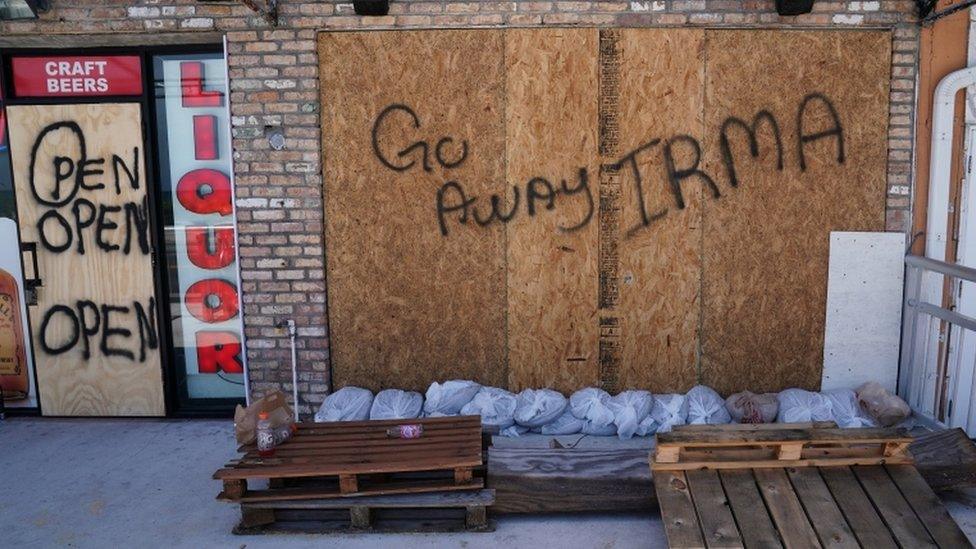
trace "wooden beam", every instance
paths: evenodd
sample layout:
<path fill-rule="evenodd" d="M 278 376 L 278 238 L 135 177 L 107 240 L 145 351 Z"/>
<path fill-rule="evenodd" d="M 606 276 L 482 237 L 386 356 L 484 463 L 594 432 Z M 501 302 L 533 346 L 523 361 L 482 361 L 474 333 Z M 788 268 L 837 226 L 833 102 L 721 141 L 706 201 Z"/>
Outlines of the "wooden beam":
<path fill-rule="evenodd" d="M 487 484 L 496 490 L 496 500 L 492 508 L 492 513 L 550 513 L 592 511 L 630 511 L 651 509 L 656 503 L 646 449 L 613 450 L 605 449 L 588 450 L 574 449 L 517 449 L 492 447 L 488 453 Z"/>

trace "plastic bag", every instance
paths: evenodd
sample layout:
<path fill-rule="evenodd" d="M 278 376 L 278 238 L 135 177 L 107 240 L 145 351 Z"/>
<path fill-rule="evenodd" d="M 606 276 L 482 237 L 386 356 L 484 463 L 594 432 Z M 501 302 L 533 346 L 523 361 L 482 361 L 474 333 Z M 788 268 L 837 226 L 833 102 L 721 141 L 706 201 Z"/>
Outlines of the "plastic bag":
<path fill-rule="evenodd" d="M 648 416 L 653 406 L 654 399 L 648 391 L 631 390 L 622 392 L 610 399 L 608 405 L 614 416 L 614 423 L 617 428 L 618 437 L 622 440 L 630 439 L 636 434 L 639 426 Z"/>
<path fill-rule="evenodd" d="M 517 397 L 512 393 L 503 389 L 491 387 L 482 387 L 470 402 L 464 405 L 460 411 L 461 415 L 481 415 L 482 425 L 496 426 L 500 429 L 504 429 L 514 424 L 514 415 L 517 404 Z"/>
<path fill-rule="evenodd" d="M 902 398 L 892 394 L 879 384 L 875 382 L 867 382 L 857 389 L 857 396 L 859 404 L 876 423 L 883 427 L 889 427 L 904 421 L 912 412 L 909 406 Z"/>
<path fill-rule="evenodd" d="M 529 428 L 525 427 L 515 424 L 501 430 L 500 435 L 507 437 L 518 437 L 523 434 L 529 431 Z"/>
<path fill-rule="evenodd" d="M 542 426 L 540 430 L 541 434 L 546 435 L 570 435 L 579 433 L 583 430 L 584 421 L 574 416 L 568 407 L 557 419 Z"/>
<path fill-rule="evenodd" d="M 712 389 L 703 385 L 697 385 L 690 390 L 686 396 L 688 403 L 688 424 L 725 424 L 731 422 L 731 416 L 725 406 L 725 401 Z"/>
<path fill-rule="evenodd" d="M 788 423 L 829 421 L 833 419 L 830 400 L 822 394 L 794 388 L 782 391 L 778 394 L 779 410 L 777 421 L 781 423 Z"/>
<path fill-rule="evenodd" d="M 583 420 L 582 433 L 601 436 L 616 434 L 616 428 L 613 424 L 614 415 L 608 404 L 611 399 L 610 395 L 604 390 L 596 388 L 587 388 L 575 392 L 569 399 L 569 407 L 572 414 L 577 418 Z"/>
<path fill-rule="evenodd" d="M 876 425 L 861 409 L 854 391 L 849 389 L 840 389 L 822 393 L 830 401 L 832 418 L 835 423 L 840 427 L 845 428 L 872 427 Z"/>
<path fill-rule="evenodd" d="M 291 426 L 295 421 L 295 417 L 291 407 L 287 404 L 287 397 L 282 391 L 275 391 L 254 401 L 247 407 L 237 405 L 234 417 L 235 434 L 238 444 L 245 445 L 254 443 L 256 439 L 256 428 L 258 413 L 263 412 L 268 412 L 270 425 L 273 430 L 283 426 Z"/>
<path fill-rule="evenodd" d="M 676 394 L 661 394 L 657 395 L 653 395 L 653 403 L 650 415 L 651 419 L 657 424 L 657 428 L 656 432 L 662 433 L 671 431 L 672 427 L 676 425 L 681 425 L 686 424 L 689 410 L 687 400 L 684 395 Z"/>
<path fill-rule="evenodd" d="M 638 436 L 648 436 L 656 433 L 658 429 L 658 424 L 654 417 L 649 415 L 639 423 L 634 433 Z"/>
<path fill-rule="evenodd" d="M 481 385 L 475 382 L 466 380 L 451 380 L 440 384 L 436 382 L 432 383 L 426 392 L 426 399 L 424 403 L 424 409 L 425 415 L 430 416 L 458 415 L 463 407 L 471 401 L 481 388 Z"/>
<path fill-rule="evenodd" d="M 374 397 L 369 416 L 370 419 L 407 419 L 419 417 L 423 406 L 423 397 L 417 392 L 411 392 L 394 389 L 388 389 L 379 392 Z"/>
<path fill-rule="evenodd" d="M 327 396 L 313 418 L 318 422 L 351 421 L 367 420 L 369 417 L 373 399 L 373 394 L 367 389 L 349 386 L 341 389 Z"/>
<path fill-rule="evenodd" d="M 518 401 L 514 417 L 517 424 L 530 428 L 538 428 L 557 419 L 565 410 L 568 403 L 566 397 L 555 391 L 548 389 L 535 390 L 531 389 L 524 389 L 517 397 Z"/>
<path fill-rule="evenodd" d="M 756 394 L 748 391 L 732 394 L 725 402 L 725 406 L 735 423 L 771 423 L 775 421 L 778 414 L 779 404 L 775 393 Z"/>

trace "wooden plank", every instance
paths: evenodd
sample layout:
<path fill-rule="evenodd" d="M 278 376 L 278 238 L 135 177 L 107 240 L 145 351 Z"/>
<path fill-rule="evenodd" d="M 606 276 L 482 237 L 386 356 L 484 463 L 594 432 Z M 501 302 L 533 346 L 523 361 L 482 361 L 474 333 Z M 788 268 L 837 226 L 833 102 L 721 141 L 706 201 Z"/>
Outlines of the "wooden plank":
<path fill-rule="evenodd" d="M 961 428 L 928 432 L 917 436 L 909 449 L 915 459 L 917 470 L 931 487 L 935 490 L 965 486 L 976 486 L 976 446 Z"/>
<path fill-rule="evenodd" d="M 775 528 L 756 485 L 755 478 L 751 470 L 728 470 L 718 472 L 745 547 L 759 547 L 771 549 L 781 547 L 780 537 Z"/>
<path fill-rule="evenodd" d="M 452 480 L 428 480 L 393 482 L 383 485 L 368 485 L 360 483 L 356 492 L 342 492 L 338 487 L 331 489 L 316 487 L 288 488 L 256 491 L 250 491 L 237 500 L 243 503 L 334 498 L 360 497 L 364 495 L 376 496 L 385 495 L 448 491 L 481 490 L 484 486 L 484 479 L 476 478 L 466 484 L 454 484 Z"/>
<path fill-rule="evenodd" d="M 830 230 L 884 231 L 887 158 L 887 129 L 892 36 L 890 31 L 847 32 L 710 29 L 706 31 L 706 69 L 703 158 L 703 170 L 711 175 L 723 196 L 716 199 L 708 194 L 703 207 L 701 238 L 703 248 L 701 381 L 725 395 L 746 389 L 762 393 L 796 386 L 816 391 L 821 385 Z M 833 104 L 843 129 L 845 156 L 842 163 L 837 160 L 837 139 L 829 138 L 801 144 L 796 123 L 804 98 L 819 91 Z M 722 126 L 731 115 L 750 125 L 761 110 L 775 116 L 781 133 L 783 168 L 778 170 L 776 141 L 765 122 L 756 130 L 759 158 L 752 158 L 745 130 L 733 128 L 727 133 L 739 186 L 730 185 L 721 144 Z M 803 132 L 808 136 L 832 127 L 826 106 L 814 99 L 805 108 Z M 802 52 L 802 62 L 773 64 L 766 61 L 783 51 Z M 800 167 L 796 151 L 805 151 L 805 166 Z"/>
<path fill-rule="evenodd" d="M 617 151 L 603 162 L 617 162 L 657 138 L 661 141 L 634 155 L 634 163 L 624 163 L 615 175 L 620 188 L 614 204 L 620 209 L 617 231 L 618 279 L 613 281 L 619 290 L 619 302 L 614 309 L 601 310 L 601 315 L 619 318 L 620 358 L 617 389 L 637 387 L 658 393 L 685 392 L 697 382 L 696 362 L 700 332 L 701 292 L 701 186 L 690 178 L 684 187 L 685 209 L 677 209 L 664 172 L 663 151 L 667 137 L 686 134 L 702 142 L 705 70 L 704 29 L 625 28 L 600 31 L 616 34 L 619 66 L 615 72 L 618 93 L 616 131 Z M 674 146 L 675 165 L 688 167 L 694 160 L 690 147 Z M 640 170 L 642 183 L 638 192 L 634 166 Z M 642 205 L 650 223 L 644 226 L 641 213 Z"/>
<path fill-rule="evenodd" d="M 492 508 L 492 513 L 542 513 L 630 511 L 645 511 L 652 508 L 655 502 L 655 493 L 648 464 L 647 450 L 637 449 L 620 450 L 612 449 L 528 449 L 491 447 L 488 451 L 487 484 L 496 490 L 496 501 Z"/>
<path fill-rule="evenodd" d="M 860 466 L 852 468 L 864 489 L 897 541 L 901 546 L 914 548 L 929 547 L 937 547 L 923 525 L 882 466 Z"/>
<path fill-rule="evenodd" d="M 733 446 L 756 443 L 814 442 L 819 444 L 856 442 L 862 444 L 896 442 L 911 442 L 912 438 L 903 429 L 885 428 L 869 428 L 847 429 L 795 429 L 744 431 L 732 430 L 700 433 L 693 431 L 675 431 L 657 434 L 658 447 L 677 445 L 689 447 L 696 446 Z"/>
<path fill-rule="evenodd" d="M 844 514 L 848 524 L 862 546 L 868 548 L 888 549 L 897 547 L 891 534 L 849 467 L 822 467 L 820 473 L 838 506 Z"/>
<path fill-rule="evenodd" d="M 400 462 L 387 461 L 375 463 L 367 462 L 359 464 L 350 463 L 340 464 L 311 464 L 299 466 L 240 467 L 219 469 L 214 475 L 214 479 L 249 478 L 291 477 L 305 477 L 335 475 L 347 473 L 386 473 L 436 470 L 441 469 L 452 469 L 459 466 L 468 466 L 475 467 L 483 464 L 480 455 L 475 459 L 466 459 L 434 460 L 427 462 L 406 461 Z"/>
<path fill-rule="evenodd" d="M 816 534 L 792 488 L 784 470 L 780 469 L 757 469 L 753 471 L 760 491 L 777 528 L 782 537 L 784 545 L 792 549 L 797 548 L 817 548 L 821 547 Z"/>
<path fill-rule="evenodd" d="M 507 386 L 506 320 L 505 224 L 495 221 L 483 226 L 468 215 L 466 224 L 458 222 L 459 210 L 447 215 L 448 235 L 441 234 L 436 197 L 447 181 L 458 181 L 483 220 L 489 216 L 491 195 L 508 196 L 504 170 L 505 150 L 503 32 L 495 29 L 459 30 L 376 32 L 319 32 L 321 87 L 325 238 L 331 363 L 337 388 L 353 384 L 376 390 L 390 386 L 422 391 L 435 379 L 472 379 L 491 386 Z M 373 137 L 381 154 L 398 166 L 413 165 L 401 171 L 384 165 L 374 150 Z M 410 108 L 417 120 L 403 109 L 392 111 L 377 125 L 379 115 L 396 104 Z M 445 202 L 456 205 L 461 198 L 448 188 Z M 438 163 L 435 147 L 451 167 Z M 468 145 L 468 154 L 462 157 L 462 142 Z M 463 73 L 478 74 L 478 78 L 459 77 Z M 369 63 L 349 62 L 354 59 L 372 59 Z M 411 145 L 423 141 L 422 150 Z"/>
<path fill-rule="evenodd" d="M 719 461 L 715 462 L 703 461 L 675 463 L 651 463 L 652 471 L 662 471 L 669 470 L 674 471 L 700 469 L 741 469 L 745 468 L 762 469 L 772 469 L 788 467 L 813 467 L 846 466 L 856 465 L 863 466 L 890 464 L 913 464 L 911 458 L 905 457 L 886 458 L 885 457 L 858 457 L 816 458 L 796 460 L 774 460 L 736 461 Z"/>
<path fill-rule="evenodd" d="M 743 547 L 743 541 L 740 536 L 720 479 L 716 471 L 699 470 L 686 472 L 686 478 L 694 503 L 703 537 L 707 547 Z"/>
<path fill-rule="evenodd" d="M 662 472 L 654 475 L 655 490 L 660 506 L 663 521 L 670 548 L 699 548 L 705 546 L 700 525 L 684 473 L 680 472 Z"/>
<path fill-rule="evenodd" d="M 352 500 L 340 498 L 268 501 L 248 503 L 243 503 L 241 507 L 265 509 L 347 509 L 354 505 L 372 508 L 430 508 L 480 506 L 488 506 L 493 504 L 495 500 L 495 493 L 493 489 L 483 489 L 472 491 L 455 491 L 376 496 L 359 496 Z"/>
<path fill-rule="evenodd" d="M 837 428 L 837 424 L 832 421 L 826 421 L 822 422 L 775 423 L 740 424 L 736 423 L 718 425 L 704 424 L 686 424 L 673 426 L 672 431 L 714 432 L 723 431 L 753 431 L 776 430 L 815 429 L 822 429 Z"/>
<path fill-rule="evenodd" d="M 885 468 L 907 502 L 925 527 L 929 534 L 939 547 L 966 547 L 971 544 L 958 525 L 949 514 L 939 499 L 914 467 L 905 465 L 890 465 Z"/>
<path fill-rule="evenodd" d="M 524 388 L 547 387 L 567 392 L 598 383 L 599 333 L 596 297 L 598 289 L 596 199 L 593 195 L 597 181 L 597 109 L 598 105 L 597 28 L 531 29 L 512 29 L 505 32 L 505 180 L 521 187 L 534 178 L 543 178 L 556 192 L 563 186 L 573 189 L 580 185 L 580 170 L 586 170 L 585 191 L 558 196 L 550 210 L 544 200 L 534 201 L 535 215 L 527 214 L 522 204 L 506 227 L 508 387 L 515 392 Z M 537 179 L 533 191 L 552 192 Z M 585 223 L 572 231 L 565 229 Z"/>
<path fill-rule="evenodd" d="M 31 336 L 36 343 L 34 356 L 41 409 L 46 416 L 163 416 L 165 412 L 156 312 L 155 293 L 150 230 L 146 208 L 147 188 L 141 107 L 137 104 L 104 103 L 65 105 L 25 105 L 8 107 L 10 148 L 21 241 L 37 243 L 38 276 L 43 279 L 36 306 L 31 309 Z M 67 168 L 67 177 L 57 175 Z"/>
<path fill-rule="evenodd" d="M 798 497 L 821 543 L 825 547 L 847 548 L 856 549 L 860 547 L 856 538 L 837 503 L 821 477 L 818 468 L 807 467 L 803 468 L 786 468 L 787 474 Z"/>

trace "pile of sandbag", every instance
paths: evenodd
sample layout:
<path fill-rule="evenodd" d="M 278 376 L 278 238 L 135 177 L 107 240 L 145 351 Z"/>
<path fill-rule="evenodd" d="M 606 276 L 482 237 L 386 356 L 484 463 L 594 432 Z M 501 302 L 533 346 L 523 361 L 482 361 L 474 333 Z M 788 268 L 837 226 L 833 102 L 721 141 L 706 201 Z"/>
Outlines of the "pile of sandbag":
<path fill-rule="evenodd" d="M 451 380 L 443 383 L 432 383 L 424 394 L 387 388 L 374 396 L 369 390 L 356 387 L 346 387 L 328 396 L 315 415 L 315 421 L 347 421 L 371 419 L 404 419 L 461 415 L 480 415 L 483 425 L 495 427 L 505 436 L 518 436 L 529 431 L 546 435 L 567 435 L 579 433 L 598 436 L 617 436 L 622 439 L 670 431 L 675 425 L 692 424 L 758 423 L 796 423 L 834 421 L 841 427 L 889 426 L 899 424 L 912 412 L 905 402 L 872 381 L 854 390 L 836 390 L 819 393 L 793 388 L 777 393 L 754 394 L 746 390 L 723 399 L 714 389 L 701 385 L 695 386 L 686 394 L 652 394 L 646 391 L 628 390 L 613 396 L 601 389 L 592 387 L 579 390 L 568 397 L 551 389 L 524 389 L 519 394 L 465 380 Z"/>

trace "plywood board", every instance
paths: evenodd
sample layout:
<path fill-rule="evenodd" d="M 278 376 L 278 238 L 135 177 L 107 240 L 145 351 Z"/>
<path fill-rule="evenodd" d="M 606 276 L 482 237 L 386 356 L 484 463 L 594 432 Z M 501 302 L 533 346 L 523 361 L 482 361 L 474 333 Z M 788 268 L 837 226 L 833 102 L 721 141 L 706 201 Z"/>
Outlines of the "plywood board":
<path fill-rule="evenodd" d="M 147 195 L 140 106 L 135 104 L 8 106 L 12 160 L 22 241 L 37 243 L 38 272 L 44 286 L 38 289 L 38 303 L 30 313 L 41 408 L 45 415 L 164 415 L 164 405 L 146 200 Z"/>
<path fill-rule="evenodd" d="M 707 170 L 719 183 L 723 197 L 705 201 L 703 233 L 703 308 L 701 380 L 725 394 L 745 389 L 764 392 L 793 386 L 817 390 L 821 379 L 829 231 L 874 231 L 883 230 L 886 171 L 886 131 L 891 37 L 888 31 L 797 31 L 715 30 L 706 32 L 705 154 Z M 775 139 L 767 121 L 757 130 L 758 159 L 751 158 L 747 134 L 739 127 L 728 132 L 738 186 L 732 189 L 722 158 L 721 128 L 731 115 L 751 124 L 758 113 L 766 111 L 777 121 L 782 139 L 783 169 L 778 169 Z M 840 159 L 837 134 L 829 134 L 837 125 L 827 104 L 833 107 L 843 135 L 843 155 Z M 808 138 L 801 144 L 800 133 Z"/>
<path fill-rule="evenodd" d="M 677 166 L 687 166 L 694 162 L 694 151 L 685 137 L 701 142 L 704 77 L 704 31 L 671 29 L 623 29 L 611 32 L 619 34 L 619 145 L 615 161 L 625 160 L 620 167 L 619 300 L 615 313 L 620 319 L 621 356 L 618 389 L 638 387 L 659 392 L 684 392 L 697 382 L 696 360 L 700 313 L 699 290 L 700 282 L 701 200 L 705 189 L 701 182 L 689 180 L 682 185 L 684 208 L 679 208 L 665 172 L 665 150 L 671 142 L 671 153 Z M 641 185 L 638 190 L 636 169 L 640 172 Z"/>
<path fill-rule="evenodd" d="M 901 315 L 906 241 L 904 233 L 864 232 L 832 232 L 830 238 L 822 390 L 853 389 L 868 381 L 878 382 L 892 393 L 896 391 L 901 330 Z"/>
<path fill-rule="evenodd" d="M 596 29 L 519 29 L 505 33 L 506 87 L 506 180 L 521 192 L 525 201 L 507 227 L 507 251 L 509 388 L 514 389 L 548 387 L 567 392 L 598 382 L 597 253 L 597 98 Z M 533 204 L 534 216 L 527 210 Z"/>
<path fill-rule="evenodd" d="M 319 44 L 322 104 L 327 266 L 331 353 L 336 386 L 359 385 L 375 389 L 398 387 L 423 390 L 434 380 L 468 378 L 494 385 L 506 385 L 504 225 L 497 220 L 482 226 L 469 208 L 466 223 L 460 223 L 461 209 L 444 213 L 446 236 L 439 225 L 437 194 L 449 180 L 457 182 L 483 219 L 488 218 L 492 193 L 504 197 L 504 76 L 501 32 L 475 31 L 322 33 Z M 461 204 L 457 186 L 443 191 L 445 205 Z M 462 142 L 467 142 L 467 154 L 462 156 Z M 443 162 L 437 159 L 438 142 Z M 375 124 L 386 108 L 387 116 Z"/>
<path fill-rule="evenodd" d="M 829 231 L 879 229 L 883 226 L 890 33 L 878 31 L 714 31 L 698 29 L 485 29 L 456 31 L 341 32 L 320 34 L 324 145 L 327 270 L 333 366 L 337 385 L 425 387 L 431 381 L 462 377 L 511 388 L 550 386 L 567 392 L 594 383 L 611 391 L 634 387 L 680 392 L 701 381 L 723 391 L 818 387 L 821 375 Z M 746 131 L 728 120 L 735 116 L 748 129 L 759 113 L 755 160 Z M 770 119 L 776 121 L 782 145 L 782 169 L 779 165 Z M 842 131 L 845 159 L 838 161 L 838 132 L 832 133 L 835 114 Z M 580 189 L 580 170 L 584 168 L 594 214 Z M 734 166 L 737 186 L 730 183 L 729 158 Z M 789 63 L 783 52 L 803 53 Z M 384 108 L 389 116 L 373 128 Z"/>

